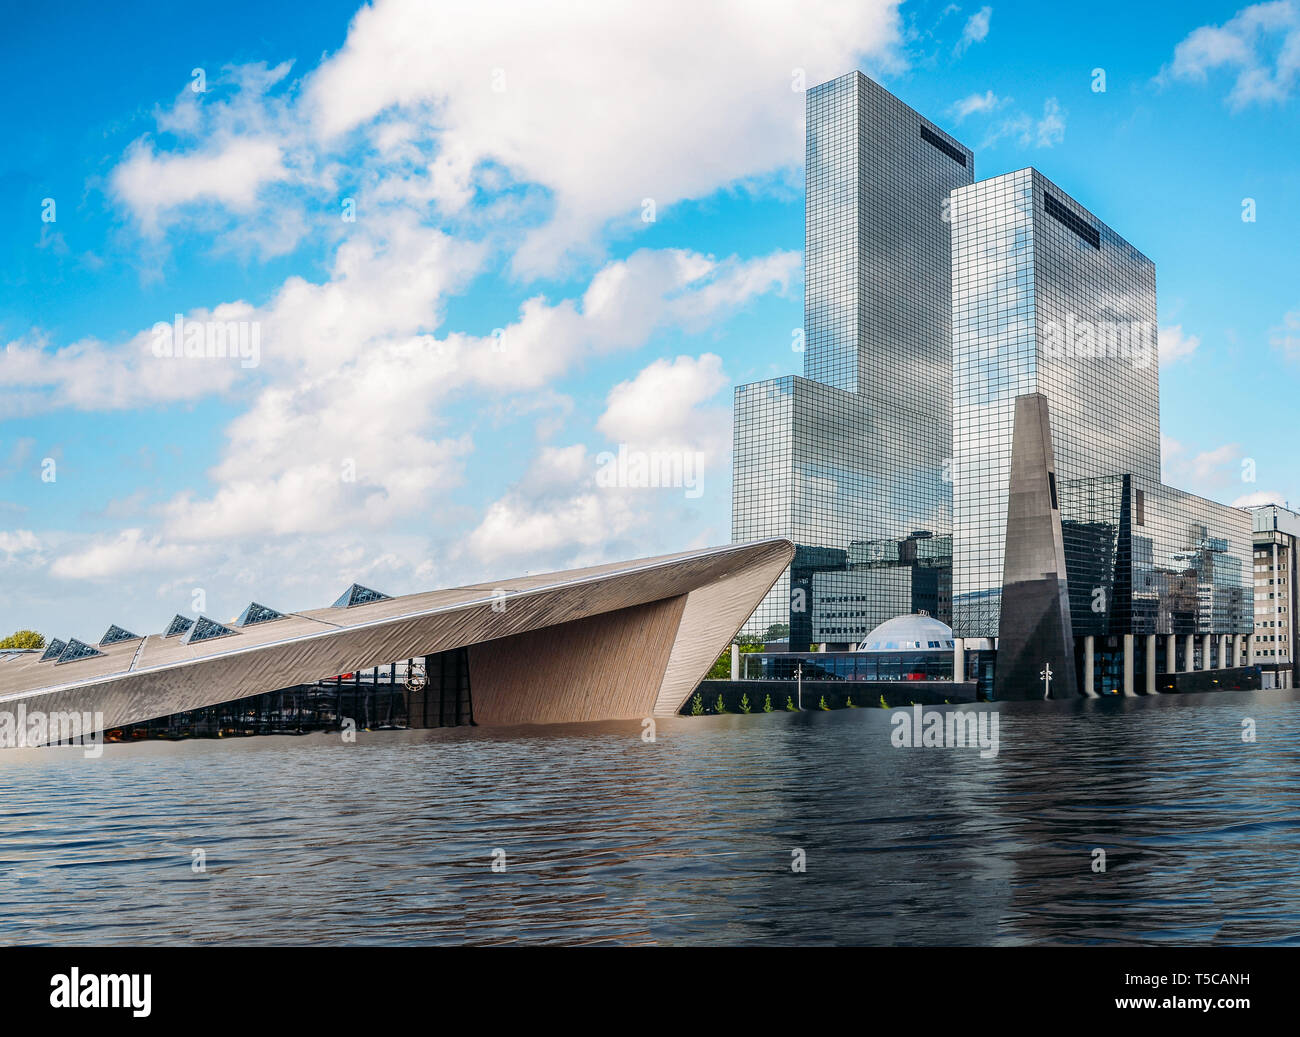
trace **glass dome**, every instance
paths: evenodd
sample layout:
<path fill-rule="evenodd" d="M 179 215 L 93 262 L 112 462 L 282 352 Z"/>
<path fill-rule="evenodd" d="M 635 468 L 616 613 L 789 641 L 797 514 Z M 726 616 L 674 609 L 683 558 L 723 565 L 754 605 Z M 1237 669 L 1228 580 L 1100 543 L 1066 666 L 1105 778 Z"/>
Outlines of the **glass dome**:
<path fill-rule="evenodd" d="M 926 614 L 916 613 L 896 617 L 881 624 L 871 631 L 859 646 L 859 652 L 885 652 L 943 650 L 951 651 L 954 646 L 953 632 L 949 626 Z"/>

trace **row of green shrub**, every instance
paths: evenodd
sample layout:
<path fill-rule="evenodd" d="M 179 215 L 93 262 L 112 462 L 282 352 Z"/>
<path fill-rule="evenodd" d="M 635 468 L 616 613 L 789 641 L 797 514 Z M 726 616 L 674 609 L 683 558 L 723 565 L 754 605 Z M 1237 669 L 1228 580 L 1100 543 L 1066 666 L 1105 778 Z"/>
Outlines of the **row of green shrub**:
<path fill-rule="evenodd" d="M 742 694 L 737 709 L 728 709 L 722 694 L 718 693 L 715 704 L 706 707 L 701 691 L 697 691 L 691 701 L 688 713 L 693 716 L 734 713 L 748 714 L 756 711 L 768 713 L 780 710 L 789 711 L 800 711 L 792 695 L 787 695 L 784 706 L 773 706 L 771 693 L 765 695 L 763 705 L 756 709 L 750 701 L 747 693 Z M 851 694 L 843 696 L 843 701 L 838 705 L 828 704 L 827 696 L 822 694 L 817 705 L 811 709 L 830 710 L 834 708 L 859 708 L 858 704 L 854 703 Z M 869 703 L 872 707 L 890 708 L 882 693 L 878 702 Z M 832 695 L 832 699 L 841 697 Z"/>

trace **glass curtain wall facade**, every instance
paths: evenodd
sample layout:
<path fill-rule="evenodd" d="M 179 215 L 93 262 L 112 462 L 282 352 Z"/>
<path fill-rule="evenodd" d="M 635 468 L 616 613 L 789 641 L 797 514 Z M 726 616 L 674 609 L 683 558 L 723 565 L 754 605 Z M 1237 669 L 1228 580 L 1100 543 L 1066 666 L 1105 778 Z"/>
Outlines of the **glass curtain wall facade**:
<path fill-rule="evenodd" d="M 1251 546 L 1248 514 L 1165 486 L 1160 481 L 1159 402 L 1155 270 L 1151 261 L 1034 169 L 1024 169 L 955 191 L 952 198 L 954 511 L 953 626 L 957 637 L 998 636 L 1014 400 L 1023 393 L 1040 393 L 1047 397 L 1057 473 L 1073 632 L 1076 637 L 1157 634 L 1232 634 L 1249 632 L 1252 612 L 1245 578 Z"/>
<path fill-rule="evenodd" d="M 790 376 L 736 388 L 732 540 L 785 535 L 798 545 L 795 562 L 745 627 L 761 635 L 774 624 L 790 624 L 791 647 L 797 650 L 813 639 L 853 644 L 884 620 L 925 606 L 947 622 L 951 589 L 951 266 L 948 203 L 949 193 L 973 180 L 973 154 L 867 77 L 855 72 L 809 90 L 807 97 L 804 377 Z"/>

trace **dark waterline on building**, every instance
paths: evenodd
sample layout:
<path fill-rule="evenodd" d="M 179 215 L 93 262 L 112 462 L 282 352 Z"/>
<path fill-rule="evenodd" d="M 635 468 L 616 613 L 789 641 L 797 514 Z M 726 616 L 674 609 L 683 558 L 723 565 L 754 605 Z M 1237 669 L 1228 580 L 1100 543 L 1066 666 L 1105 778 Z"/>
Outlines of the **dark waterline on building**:
<path fill-rule="evenodd" d="M 732 944 L 1300 943 L 1300 696 L 1276 691 L 1102 701 L 962 707 L 999 710 L 1000 753 L 982 760 L 977 749 L 896 749 L 890 745 L 891 711 L 873 709 L 661 720 L 656 744 L 642 743 L 639 722 L 522 729 L 362 733 L 352 745 L 330 734 L 108 746 L 100 760 L 83 760 L 79 750 L 8 750 L 0 760 L 0 943 L 314 944 L 529 943 Z M 1106 849 L 1107 871 L 1093 873 L 1093 849 Z M 1258 741 L 1242 742 L 1242 719 L 1254 720 Z M 807 853 L 807 873 L 790 870 L 795 849 Z M 505 873 L 490 868 L 497 848 L 505 851 Z M 191 870 L 196 851 L 204 851 L 206 872 Z"/>

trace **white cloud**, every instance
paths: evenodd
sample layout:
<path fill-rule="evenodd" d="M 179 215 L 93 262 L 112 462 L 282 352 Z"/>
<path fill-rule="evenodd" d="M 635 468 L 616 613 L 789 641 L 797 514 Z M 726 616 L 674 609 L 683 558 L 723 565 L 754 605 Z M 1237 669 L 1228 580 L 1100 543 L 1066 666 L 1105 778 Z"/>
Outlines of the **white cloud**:
<path fill-rule="evenodd" d="M 1161 434 L 1163 481 L 1170 485 L 1210 497 L 1216 491 L 1229 488 L 1240 482 L 1243 469 L 1242 462 L 1246 459 L 1241 445 L 1233 443 L 1193 454 L 1180 442 Z"/>
<path fill-rule="evenodd" d="M 960 122 L 972 114 L 991 112 L 1003 103 L 990 88 L 983 94 L 975 93 L 963 98 L 952 106 L 950 110 L 956 121 Z"/>
<path fill-rule="evenodd" d="M 716 354 L 657 360 L 611 390 L 595 428 L 610 441 L 611 450 L 592 456 L 584 445 L 544 448 L 523 478 L 489 508 L 466 542 L 467 551 L 485 561 L 523 556 L 544 558 L 549 566 L 562 567 L 597 563 L 614 557 L 655 553 L 649 546 L 670 520 L 670 511 L 681 504 L 688 488 L 692 496 L 704 490 L 704 473 L 725 467 L 730 445 L 730 412 L 728 407 L 710 402 L 730 383 Z M 618 450 L 675 459 L 689 478 L 690 486 L 612 485 L 597 478 L 597 470 Z"/>
<path fill-rule="evenodd" d="M 0 530 L 0 555 L 4 555 L 4 562 L 9 563 L 22 556 L 32 555 L 38 553 L 41 547 L 40 540 L 33 531 L 21 529 L 10 531 Z"/>
<path fill-rule="evenodd" d="M 1275 348 L 1280 349 L 1287 358 L 1292 360 L 1300 359 L 1300 310 L 1288 312 L 1284 317 L 1281 326 L 1271 329 L 1270 342 Z"/>
<path fill-rule="evenodd" d="M 897 66 L 898 6 L 893 0 L 866 2 L 751 0 L 701 4 L 687 0 L 661 5 L 652 18 L 636 7 L 616 4 L 539 5 L 529 0 L 498 0 L 472 4 L 431 4 L 418 0 L 381 0 L 356 14 L 343 48 L 308 79 L 304 104 L 323 145 L 380 117 L 422 120 L 436 130 L 437 154 L 417 181 L 451 207 L 468 199 L 467 186 L 485 162 L 500 165 L 517 180 L 541 186 L 551 196 L 550 219 L 529 234 L 515 260 L 523 273 L 547 272 L 564 251 L 588 248 L 593 235 L 613 219 L 638 228 L 642 199 L 654 199 L 660 219 L 676 201 L 706 196 L 726 184 L 793 166 L 802 155 L 803 94 L 790 88 L 797 69 L 810 85 L 841 74 L 865 55 Z"/>
<path fill-rule="evenodd" d="M 1023 111 L 1017 111 L 1000 120 L 986 135 L 980 147 L 988 148 L 1004 138 L 1015 140 L 1022 148 L 1049 148 L 1064 140 L 1066 125 L 1066 112 L 1060 105 L 1057 97 L 1049 97 L 1044 102 L 1041 116 L 1036 118 Z"/>
<path fill-rule="evenodd" d="M 57 557 L 50 566 L 50 574 L 58 578 L 82 580 L 100 580 L 115 577 L 125 573 L 150 572 L 192 566 L 201 559 L 201 553 L 193 546 L 163 543 L 157 535 L 149 535 L 140 528 L 127 528 L 112 536 L 90 543 L 82 549 Z"/>
<path fill-rule="evenodd" d="M 1275 491 L 1257 491 L 1238 498 L 1231 503 L 1233 507 L 1256 507 L 1271 504 L 1286 506 L 1286 501 L 1283 494 Z"/>
<path fill-rule="evenodd" d="M 1181 325 L 1174 325 L 1159 328 L 1158 339 L 1159 360 L 1162 365 L 1186 358 L 1196 351 L 1200 344 L 1199 336 L 1185 333 Z"/>
<path fill-rule="evenodd" d="M 466 549 L 483 562 L 508 564 L 524 556 L 547 568 L 596 564 L 618 549 L 619 539 L 647 525 L 650 515 L 634 496 L 625 492 L 615 492 L 595 486 L 595 461 L 581 444 L 563 448 L 544 447 L 522 480 L 505 495 L 488 506 L 478 526 L 466 537 Z"/>
<path fill-rule="evenodd" d="M 253 232 L 264 256 L 290 251 L 305 230 L 299 204 L 289 204 L 283 196 L 271 207 L 263 196 L 269 186 L 287 182 L 303 184 L 311 158 L 302 152 L 303 131 L 296 126 L 287 101 L 269 94 L 290 72 L 290 61 L 270 69 L 262 63 L 228 67 L 208 83 L 209 91 L 199 95 L 186 86 L 170 109 L 156 112 L 157 129 L 176 138 L 179 146 L 159 150 L 158 142 L 146 136 L 133 141 L 109 178 L 114 196 L 128 208 L 147 237 L 157 237 L 184 211 L 223 209 L 243 218 L 257 212 L 259 219 L 235 224 L 234 233 Z"/>
<path fill-rule="evenodd" d="M 992 11 L 992 7 L 986 5 L 969 17 L 964 27 L 962 36 L 954 48 L 954 53 L 961 54 L 972 45 L 984 41 L 988 36 Z"/>
<path fill-rule="evenodd" d="M 700 453 L 707 464 L 726 452 L 730 444 L 730 414 L 728 405 L 703 407 L 730 383 L 723 370 L 721 358 L 710 353 L 697 358 L 680 356 L 671 361 L 661 358 L 645 368 L 634 379 L 617 384 L 609 393 L 606 409 L 597 422 L 596 429 L 612 442 L 626 444 L 635 449 Z"/>
<path fill-rule="evenodd" d="M 1173 59 L 1162 71 L 1159 80 L 1207 81 L 1209 71 L 1222 69 L 1237 75 L 1228 99 L 1233 108 L 1239 109 L 1253 103 L 1282 102 L 1289 98 L 1300 76 L 1300 10 L 1292 0 L 1274 0 L 1245 7 L 1222 25 L 1208 25 L 1197 28 L 1175 47 Z"/>

